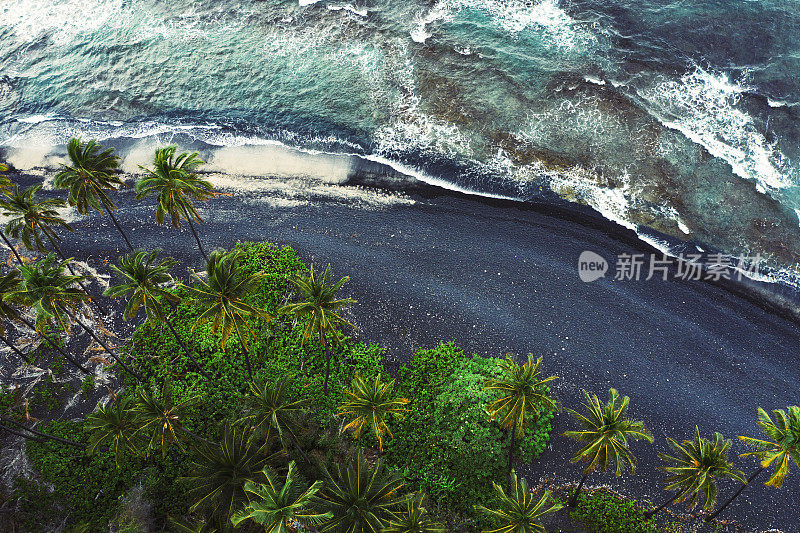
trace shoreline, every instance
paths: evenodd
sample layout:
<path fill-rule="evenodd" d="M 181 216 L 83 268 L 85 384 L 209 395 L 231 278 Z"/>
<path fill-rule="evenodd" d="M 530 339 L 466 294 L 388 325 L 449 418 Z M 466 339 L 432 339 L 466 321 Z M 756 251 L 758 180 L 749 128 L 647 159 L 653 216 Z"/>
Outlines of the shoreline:
<path fill-rule="evenodd" d="M 515 208 L 578 224 L 599 231 L 645 254 L 667 255 L 674 268 L 679 262 L 677 252 L 695 253 L 700 249 L 706 254 L 719 252 L 705 243 L 692 240 L 682 240 L 649 227 L 637 231 L 615 220 L 609 219 L 591 206 L 566 200 L 551 191 L 543 191 L 538 199 L 525 199 L 467 189 L 438 177 L 433 177 L 415 168 L 378 156 L 353 153 L 334 153 L 291 146 L 278 141 L 230 146 L 214 146 L 195 139 L 186 144 L 186 150 L 197 150 L 210 160 L 212 170 L 200 170 L 204 174 L 214 173 L 224 175 L 233 184 L 237 177 L 313 177 L 326 184 L 373 189 L 377 191 L 420 196 L 424 198 L 447 196 L 480 203 L 493 208 Z M 706 283 L 717 286 L 766 310 L 800 323 L 800 288 L 778 281 L 762 281 L 743 275 L 735 279 L 702 279 Z M 154 144 L 135 139 L 119 138 L 107 143 L 123 154 L 123 168 L 128 175 L 139 172 L 132 159 L 137 157 L 146 162 Z M 53 156 L 63 147 L 32 151 L 41 162 L 53 160 Z M 51 174 L 56 167 L 31 165 L 27 170 Z M 0 161 L 14 149 L 0 147 Z"/>

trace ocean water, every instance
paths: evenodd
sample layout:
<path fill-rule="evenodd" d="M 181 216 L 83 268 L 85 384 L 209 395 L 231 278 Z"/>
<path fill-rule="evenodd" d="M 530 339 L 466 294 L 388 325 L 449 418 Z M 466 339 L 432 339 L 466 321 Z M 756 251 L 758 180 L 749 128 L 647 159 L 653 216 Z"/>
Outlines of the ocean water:
<path fill-rule="evenodd" d="M 235 2 L 203 0 L 1 0 L 0 5 L 0 152 L 18 168 L 55 164 L 49 151 L 75 135 L 120 143 L 145 160 L 153 144 L 188 140 L 222 150 L 214 170 L 257 175 L 258 161 L 245 163 L 230 148 L 279 143 L 312 152 L 346 153 L 386 161 L 445 186 L 528 201 L 546 200 L 554 195 L 589 206 L 652 240 L 653 231 L 735 256 L 758 254 L 768 259 L 772 280 L 797 286 L 800 275 L 800 3 L 783 0 L 407 0 L 246 0 Z"/>

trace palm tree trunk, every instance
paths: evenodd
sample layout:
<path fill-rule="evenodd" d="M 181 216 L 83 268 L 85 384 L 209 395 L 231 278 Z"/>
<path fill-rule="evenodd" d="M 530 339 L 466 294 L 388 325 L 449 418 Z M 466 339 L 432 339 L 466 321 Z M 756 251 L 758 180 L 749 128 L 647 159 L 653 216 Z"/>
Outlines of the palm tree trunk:
<path fill-rule="evenodd" d="M 673 497 L 666 501 L 657 508 L 647 512 L 643 514 L 647 520 L 661 511 L 669 505 L 676 501 L 682 493 L 679 490 Z"/>
<path fill-rule="evenodd" d="M 204 442 L 208 444 L 216 445 L 217 443 L 214 442 L 204 438 L 181 426 L 181 429 L 186 433 L 192 437 L 200 441 Z"/>
<path fill-rule="evenodd" d="M 130 252 L 131 251 L 135 251 L 129 240 L 123 229 L 117 220 L 111 209 L 107 206 L 106 206 L 111 219 L 115 226 L 122 236 Z"/>
<path fill-rule="evenodd" d="M 84 444 L 62 438 L 32 429 L 10 419 L 4 417 L 0 417 L 0 421 L 16 426 L 39 437 L 52 440 L 76 447 L 85 448 Z M 31 438 L 15 432 L 4 426 L 0 426 L 7 431 L 14 433 L 25 438 Z"/>
<path fill-rule="evenodd" d="M 7 246 L 8 246 L 20 265 L 24 263 L 23 262 L 21 258 L 16 249 L 9 240 L 3 231 L 0 231 L 0 236 Z"/>
<path fill-rule="evenodd" d="M 324 394 L 327 395 L 328 389 L 328 385 L 330 369 L 330 353 L 329 348 L 327 343 L 323 338 L 323 346 L 325 350 L 326 356 L 326 368 L 324 382 Z"/>
<path fill-rule="evenodd" d="M 589 474 L 585 473 L 582 477 L 568 505 L 571 508 L 575 508 L 577 504 L 578 497 L 585 482 Z"/>
<path fill-rule="evenodd" d="M 87 375 L 92 373 L 69 355 L 59 346 L 45 334 L 38 332 L 34 324 L 30 323 L 28 320 L 23 317 L 20 317 L 20 320 L 27 326 L 38 334 L 49 344 L 55 349 L 71 363 Z"/>
<path fill-rule="evenodd" d="M 515 419 L 514 425 L 511 430 L 510 441 L 510 445 L 508 457 L 507 474 L 507 478 L 510 484 L 514 455 L 513 457 L 514 450 L 516 443 L 516 433 L 518 421 L 518 415 Z"/>
<path fill-rule="evenodd" d="M 764 471 L 765 467 L 762 466 L 752 474 L 750 476 L 745 483 L 743 483 L 730 499 L 729 499 L 718 509 L 705 519 L 706 522 L 709 522 L 715 519 L 733 500 L 737 498 L 740 494 L 760 473 Z"/>
<path fill-rule="evenodd" d="M 194 357 L 191 353 L 188 348 L 178 334 L 174 327 L 169 318 L 165 318 L 164 320 L 167 324 L 173 335 L 179 344 L 190 359 L 197 368 L 204 378 L 210 381 L 211 379 L 209 375 L 207 374 L 199 363 Z"/>
<path fill-rule="evenodd" d="M 208 261 L 208 257 L 195 230 L 194 225 L 191 219 L 191 216 L 187 215 L 187 220 L 189 224 L 190 229 L 197 243 L 198 247 L 206 262 Z"/>
<path fill-rule="evenodd" d="M 294 436 L 292 432 L 287 430 L 294 446 L 300 453 L 309 466 L 313 466 L 312 462 L 310 460 L 306 454 L 302 449 Z"/>
<path fill-rule="evenodd" d="M 68 313 L 72 319 L 98 343 L 123 369 L 136 379 L 140 383 L 144 381 L 144 378 L 135 372 L 129 367 L 108 347 L 106 343 L 99 338 L 89 327 L 79 320 L 73 312 L 68 311 Z"/>
<path fill-rule="evenodd" d="M 12 351 L 25 361 L 27 364 L 32 365 L 32 361 L 24 354 L 12 343 L 11 343 L 9 339 L 3 335 L 0 335 L 0 340 L 2 340 L 8 347 L 12 349 Z"/>
<path fill-rule="evenodd" d="M 94 304 L 97 310 L 101 315 L 106 313 L 103 308 L 91 295 L 87 288 L 82 281 L 78 281 L 77 283 L 83 291 L 85 293 L 90 297 L 90 301 Z M 58 254 L 62 261 L 67 261 L 67 259 L 63 252 L 54 239 L 49 240 Z M 77 275 L 72 267 L 71 263 L 67 263 L 68 270 L 73 277 Z"/>

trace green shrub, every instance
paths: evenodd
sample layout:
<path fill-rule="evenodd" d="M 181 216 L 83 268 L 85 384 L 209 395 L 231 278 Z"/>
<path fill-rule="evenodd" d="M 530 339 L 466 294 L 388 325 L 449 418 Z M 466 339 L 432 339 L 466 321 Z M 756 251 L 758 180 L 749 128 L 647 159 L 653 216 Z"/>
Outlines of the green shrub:
<path fill-rule="evenodd" d="M 491 391 L 483 390 L 487 380 L 498 371 L 497 360 L 478 356 L 467 357 L 461 348 L 452 343 L 441 343 L 433 349 L 416 351 L 410 365 L 401 369 L 401 394 L 412 401 L 408 416 L 393 429 L 396 438 L 388 444 L 388 462 L 402 470 L 412 489 L 423 489 L 441 506 L 472 516 L 474 505 L 487 503 L 492 496 L 492 481 L 501 481 L 505 474 L 509 439 L 496 423 L 490 421 L 484 408 L 493 398 Z M 527 462 L 539 455 L 548 442 L 552 413 L 548 413 L 528 429 L 518 451 L 518 457 Z"/>
<path fill-rule="evenodd" d="M 104 451 L 92 457 L 88 457 L 80 450 L 48 439 L 44 442 L 27 441 L 26 450 L 31 462 L 44 482 L 52 484 L 52 493 L 45 487 L 34 482 L 17 480 L 16 495 L 28 516 L 37 517 L 45 521 L 64 514 L 58 507 L 65 506 L 69 511 L 70 522 L 87 522 L 98 528 L 104 528 L 115 511 L 118 496 L 132 484 L 140 465 L 139 460 L 123 457 L 118 468 L 111 453 Z M 36 429 L 66 439 L 86 443 L 87 437 L 83 430 L 83 424 L 70 421 L 50 421 L 42 424 Z M 39 526 L 46 526 L 46 521 Z M 36 531 L 41 529 L 31 528 Z"/>
<path fill-rule="evenodd" d="M 598 489 L 590 492 L 584 492 L 579 495 L 577 508 L 571 514 L 572 518 L 580 521 L 593 533 L 654 533 L 659 530 L 655 519 L 646 519 L 642 508 L 637 502 L 623 498 L 619 495 L 607 489 Z"/>

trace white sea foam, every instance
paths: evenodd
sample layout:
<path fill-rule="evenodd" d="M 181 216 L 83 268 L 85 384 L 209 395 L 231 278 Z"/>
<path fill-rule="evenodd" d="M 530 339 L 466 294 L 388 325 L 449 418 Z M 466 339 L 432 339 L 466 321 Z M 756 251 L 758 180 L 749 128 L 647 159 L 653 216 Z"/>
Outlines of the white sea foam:
<path fill-rule="evenodd" d="M 606 85 L 606 81 L 599 78 L 594 77 L 590 76 L 585 76 L 584 79 L 586 82 L 594 84 L 599 86 L 603 86 Z"/>
<path fill-rule="evenodd" d="M 496 25 L 509 33 L 516 34 L 528 30 L 533 31 L 542 36 L 544 42 L 557 48 L 587 50 L 597 42 L 597 37 L 592 29 L 570 17 L 559 5 L 559 0 L 541 0 L 533 2 L 521 0 L 440 0 L 428 12 L 418 15 L 414 21 L 414 27 L 410 33 L 413 41 L 424 43 L 431 34 L 427 27 L 438 20 L 451 20 L 462 10 L 475 10 L 488 14 Z"/>
<path fill-rule="evenodd" d="M 366 17 L 369 12 L 369 8 L 357 8 L 350 4 L 344 5 L 328 5 L 327 8 L 332 11 L 339 11 L 343 10 L 352 13 L 361 17 Z"/>
<path fill-rule="evenodd" d="M 735 81 L 725 74 L 711 72 L 698 68 L 678 79 L 665 80 L 639 93 L 651 104 L 651 110 L 665 126 L 679 131 L 692 141 L 704 147 L 713 155 L 726 161 L 740 177 L 754 181 L 763 192 L 792 186 L 796 180 L 796 172 L 774 142 L 770 143 L 749 114 L 738 106 L 742 93 L 748 90 L 744 80 Z"/>
<path fill-rule="evenodd" d="M 442 19 L 450 13 L 450 8 L 447 1 L 439 1 L 427 12 L 417 15 L 414 20 L 414 27 L 410 33 L 412 40 L 419 43 L 423 43 L 432 35 L 427 31 L 427 26 L 438 20 Z"/>
<path fill-rule="evenodd" d="M 321 1 L 322 0 L 298 0 L 298 2 L 299 6 L 303 7 L 315 4 Z"/>
<path fill-rule="evenodd" d="M 125 8 L 125 0 L 103 0 L 99 1 L 89 0 L 4 0 L 0 9 L 0 27 L 7 27 L 12 29 L 16 39 L 20 42 L 33 42 L 48 34 L 54 45 L 64 45 L 73 40 L 76 36 L 90 33 L 107 26 L 120 19 Z"/>

